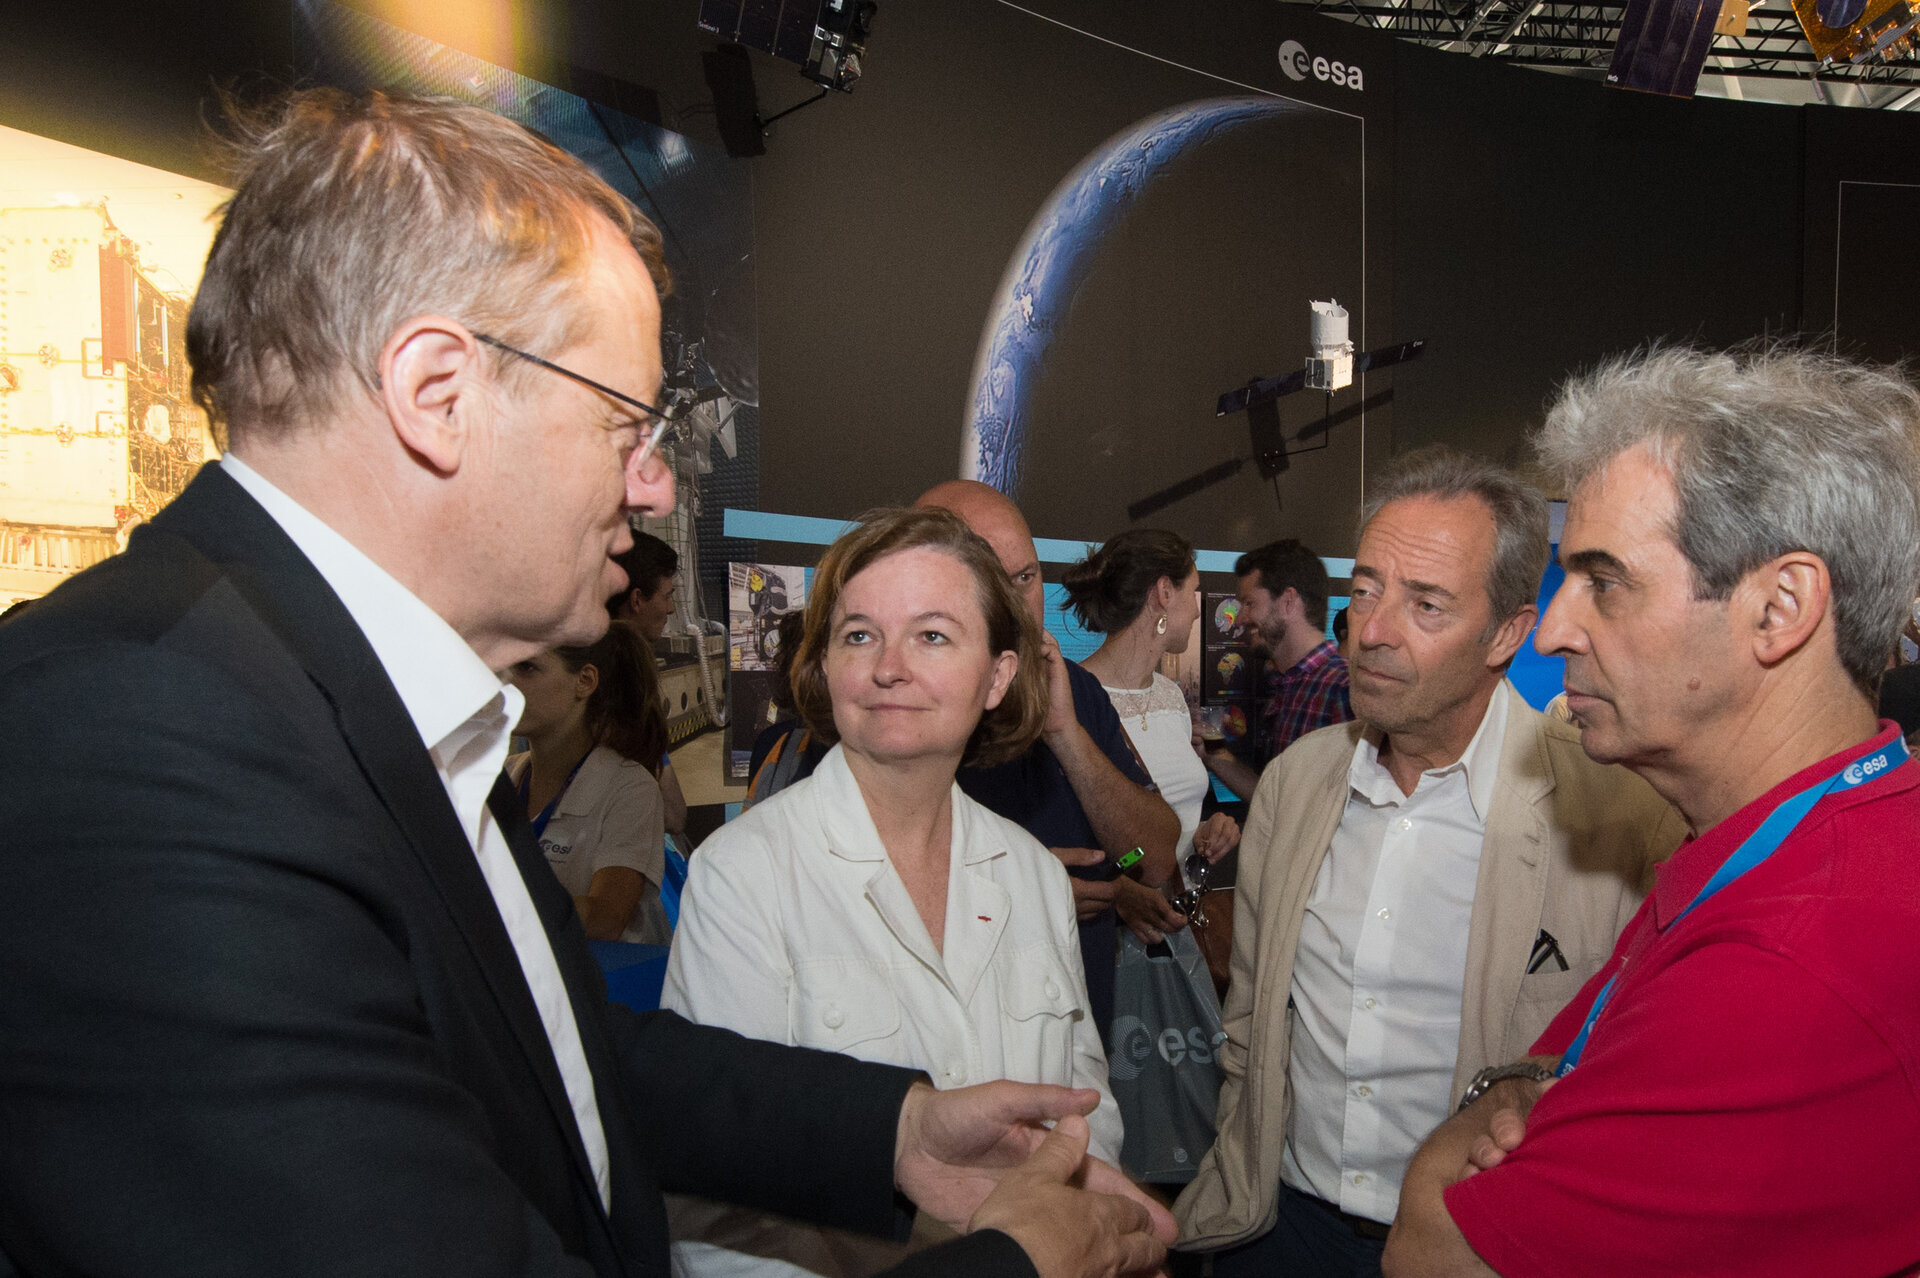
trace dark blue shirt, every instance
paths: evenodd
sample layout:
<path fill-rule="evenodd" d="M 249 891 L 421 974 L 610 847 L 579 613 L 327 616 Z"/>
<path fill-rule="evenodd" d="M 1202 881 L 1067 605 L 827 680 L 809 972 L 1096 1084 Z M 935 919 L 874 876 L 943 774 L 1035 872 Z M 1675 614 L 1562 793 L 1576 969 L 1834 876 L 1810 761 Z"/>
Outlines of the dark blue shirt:
<path fill-rule="evenodd" d="M 964 794 L 1024 828 L 1046 847 L 1100 848 L 1100 842 L 1056 755 L 1042 740 L 1017 759 L 987 769 L 961 769 L 957 778 Z M 1128 779 L 1151 791 L 1155 788 L 1133 750 L 1110 699 L 1097 678 L 1069 659 L 1064 663 L 1070 678 L 1076 717 L 1091 739 Z M 1091 1010 L 1104 1044 L 1112 1021 L 1117 950 L 1117 917 L 1111 908 L 1080 924 L 1080 938 Z M 1103 877 L 1103 866 L 1068 870 L 1081 877 Z"/>

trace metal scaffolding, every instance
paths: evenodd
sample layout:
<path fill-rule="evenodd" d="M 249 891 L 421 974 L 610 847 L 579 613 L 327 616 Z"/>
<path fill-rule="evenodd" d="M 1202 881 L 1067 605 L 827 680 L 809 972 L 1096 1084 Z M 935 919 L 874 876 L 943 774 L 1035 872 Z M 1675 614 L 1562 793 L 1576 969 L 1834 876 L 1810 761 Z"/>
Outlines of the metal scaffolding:
<path fill-rule="evenodd" d="M 1376 29 L 1429 47 L 1585 76 L 1603 76 L 1612 57 L 1625 3 L 1563 3 L 1558 0 L 1312 0 L 1280 0 L 1309 6 L 1326 15 Z M 1715 35 L 1705 74 L 1740 78 L 1810 80 L 1828 84 L 1851 83 L 1860 86 L 1863 105 L 1901 110 L 1920 101 L 1920 62 L 1910 57 L 1889 63 L 1822 64 L 1814 54 L 1786 0 L 1770 0 L 1752 9 L 1744 36 Z"/>

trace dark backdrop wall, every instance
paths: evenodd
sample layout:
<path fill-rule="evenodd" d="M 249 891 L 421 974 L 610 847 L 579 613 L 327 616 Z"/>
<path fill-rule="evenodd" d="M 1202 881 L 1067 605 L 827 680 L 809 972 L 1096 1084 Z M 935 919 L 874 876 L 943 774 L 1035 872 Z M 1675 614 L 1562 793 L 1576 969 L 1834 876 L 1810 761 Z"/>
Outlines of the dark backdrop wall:
<path fill-rule="evenodd" d="M 1911 231 L 1920 176 L 1920 115 L 1650 98 L 1421 49 L 1263 0 L 1214 0 L 1176 7 L 1139 0 L 1033 0 L 1027 5 L 1091 33 L 1080 35 L 987 0 L 883 0 L 862 86 L 776 125 L 766 156 L 753 160 L 763 389 L 763 507 L 842 518 L 953 473 L 972 362 L 999 274 L 1039 200 L 1113 124 L 1213 90 L 1199 70 L 1365 117 L 1365 159 L 1342 171 L 1349 138 L 1325 124 L 1308 172 L 1289 160 L 1294 139 L 1230 138 L 1185 171 L 1167 201 L 1144 201 L 1097 265 L 1056 348 L 1029 468 L 1085 500 L 1030 500 L 1041 534 L 1077 538 L 1111 534 L 1124 500 L 1245 447 L 1244 431 L 1190 405 L 1195 391 L 1294 366 L 1303 354 L 1306 295 L 1350 289 L 1353 270 L 1368 274 L 1356 339 L 1429 338 L 1427 357 L 1369 387 L 1394 391 L 1391 410 L 1368 414 L 1365 465 L 1434 439 L 1513 458 L 1553 387 L 1571 368 L 1655 337 L 1722 343 L 1764 333 L 1836 328 L 1842 345 L 1887 359 L 1920 352 L 1920 311 L 1908 304 L 1898 237 Z M 289 75 L 291 10 L 279 0 L 15 0 L 0 57 L 0 122 L 197 176 L 211 176 L 200 127 L 210 85 Z M 369 11 L 480 56 L 717 144 L 694 0 L 490 2 L 487 39 L 451 5 L 366 0 Z M 1335 454 L 1302 459 L 1281 482 L 1288 513 L 1246 476 L 1161 518 L 1217 546 L 1305 530 L 1326 554 L 1347 554 L 1361 459 L 1356 422 Z M 1367 70 L 1364 92 L 1282 78 L 1275 53 L 1281 38 Z M 793 68 L 755 57 L 760 103 L 771 112 L 809 91 Z M 1366 179 L 1365 254 L 1356 246 L 1351 183 Z M 1306 423 L 1304 400 L 1288 405 L 1290 427 Z"/>
<path fill-rule="evenodd" d="M 789 321 L 763 341 L 763 504 L 800 513 L 845 517 L 880 501 L 905 501 L 957 469 L 977 350 L 1003 273 L 1036 211 L 1074 166 L 1116 132 L 1168 106 L 1252 90 L 1290 94 L 1304 109 L 1197 146 L 1174 163 L 1105 242 L 1055 342 L 1036 393 L 1020 499 L 1040 537 L 1101 539 L 1129 525 L 1124 507 L 1175 480 L 1250 451 L 1245 417 L 1216 420 L 1212 406 L 1220 391 L 1299 366 L 1307 351 L 1308 300 L 1337 297 L 1350 309 L 1355 340 L 1391 338 L 1390 58 L 1377 56 L 1363 91 L 1285 78 L 1273 53 L 1303 33 L 1317 53 L 1353 59 L 1350 29 L 1275 5 L 1218 0 L 1180 5 L 1056 1 L 1034 4 L 1053 20 L 991 0 L 883 5 L 865 79 L 851 98 L 829 101 L 778 124 L 756 169 L 763 324 Z M 1320 538 L 1358 504 L 1362 429 L 1385 431 L 1385 412 L 1339 429 L 1329 450 L 1300 458 L 1282 482 L 1284 510 L 1252 469 L 1155 517 L 1206 547 L 1246 546 L 1286 534 Z M 799 78 L 772 63 L 760 66 L 761 98 L 799 94 Z M 1284 421 L 1297 429 L 1322 411 L 1303 396 L 1287 403 Z"/>
<path fill-rule="evenodd" d="M 1801 109 L 1709 99 L 1677 100 L 1501 66 L 1400 43 L 1396 124 L 1396 311 L 1408 332 L 1434 335 L 1422 369 L 1399 384 L 1396 445 L 1407 448 L 1440 441 L 1522 461 L 1524 432 L 1539 418 L 1558 378 L 1602 355 L 1656 340 L 1726 344 L 1802 328 L 1803 118 Z M 1844 135 L 1868 112 L 1828 111 Z M 1920 129 L 1907 127 L 1909 159 Z"/>
<path fill-rule="evenodd" d="M 1803 276 L 1804 321 L 1809 328 L 1833 332 L 1841 349 L 1883 361 L 1920 358 L 1920 308 L 1915 305 L 1912 277 L 1898 266 L 1899 246 L 1920 224 L 1920 123 L 1907 113 L 1863 113 L 1865 120 L 1837 119 L 1835 111 L 1809 111 L 1804 119 L 1806 161 Z"/>

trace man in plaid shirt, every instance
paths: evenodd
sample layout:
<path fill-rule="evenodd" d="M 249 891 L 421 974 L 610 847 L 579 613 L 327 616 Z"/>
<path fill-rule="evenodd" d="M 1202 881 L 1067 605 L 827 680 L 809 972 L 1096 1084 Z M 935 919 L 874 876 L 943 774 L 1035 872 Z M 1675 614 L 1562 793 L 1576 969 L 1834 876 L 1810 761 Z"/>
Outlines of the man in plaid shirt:
<path fill-rule="evenodd" d="M 1325 633 L 1330 580 L 1320 557 L 1295 538 L 1270 543 L 1241 556 L 1235 563 L 1240 622 L 1249 628 L 1254 644 L 1268 654 L 1267 697 L 1256 728 L 1233 750 L 1202 751 L 1201 756 L 1209 770 L 1240 798 L 1249 799 L 1266 764 L 1299 737 L 1318 728 L 1351 719 L 1347 665 Z"/>

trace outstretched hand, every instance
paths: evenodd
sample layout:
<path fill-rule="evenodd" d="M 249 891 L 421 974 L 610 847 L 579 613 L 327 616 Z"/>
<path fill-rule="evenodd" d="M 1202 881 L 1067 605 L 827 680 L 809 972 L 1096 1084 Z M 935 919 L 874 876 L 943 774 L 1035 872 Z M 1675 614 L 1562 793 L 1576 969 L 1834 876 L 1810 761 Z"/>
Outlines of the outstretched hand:
<path fill-rule="evenodd" d="M 894 1171 L 898 1187 L 926 1211 L 957 1230 L 998 1227 L 1023 1244 L 1045 1276 L 1129 1272 L 1120 1268 L 1046 1267 L 1035 1249 L 1050 1255 L 1073 1248 L 1129 1260 L 1141 1244 L 1124 1238 L 1139 1235 L 1153 1253 L 1135 1267 L 1150 1268 L 1177 1235 L 1177 1226 L 1166 1210 L 1109 1164 L 1086 1156 L 1085 1116 L 1099 1103 L 1097 1091 L 1044 1085 L 999 1082 L 939 1092 L 924 1083 L 911 1088 L 900 1115 Z M 1058 1121 L 1069 1134 L 1039 1163 L 1030 1162 L 1051 1138 L 1045 1124 Z M 1012 1179 L 1006 1194 L 997 1192 Z"/>
<path fill-rule="evenodd" d="M 1006 1173 L 972 1218 L 970 1229 L 998 1229 L 1012 1237 L 1025 1252 L 1042 1278 L 1101 1278 L 1149 1272 L 1161 1264 L 1174 1234 L 1172 1220 L 1128 1183 L 1126 1195 L 1075 1187 L 1080 1181 L 1097 1182 L 1091 1169 L 1102 1168 L 1118 1177 L 1106 1164 L 1087 1158 L 1089 1130 L 1083 1117 L 1072 1115 L 1062 1118 L 1025 1163 Z"/>

